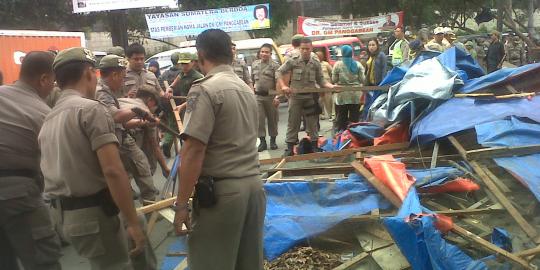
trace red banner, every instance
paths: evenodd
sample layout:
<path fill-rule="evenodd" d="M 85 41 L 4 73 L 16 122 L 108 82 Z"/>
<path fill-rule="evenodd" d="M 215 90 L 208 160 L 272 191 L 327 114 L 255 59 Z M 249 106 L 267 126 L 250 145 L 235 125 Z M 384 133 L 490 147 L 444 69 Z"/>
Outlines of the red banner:
<path fill-rule="evenodd" d="M 307 36 L 336 36 L 351 35 L 368 34 L 394 30 L 398 26 L 403 26 L 403 12 L 389 13 L 384 15 L 366 18 L 350 19 L 327 19 L 304 17 L 298 17 L 298 33 Z"/>

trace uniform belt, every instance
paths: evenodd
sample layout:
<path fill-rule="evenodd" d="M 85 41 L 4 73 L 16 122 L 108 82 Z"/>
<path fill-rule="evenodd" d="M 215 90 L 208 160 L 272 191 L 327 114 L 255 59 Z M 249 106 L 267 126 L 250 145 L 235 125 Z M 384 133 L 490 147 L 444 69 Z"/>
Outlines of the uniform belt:
<path fill-rule="evenodd" d="M 0 169 L 0 177 L 15 177 L 13 176 L 22 177 L 34 178 L 39 175 L 38 174 L 35 170 L 27 169 Z"/>
<path fill-rule="evenodd" d="M 93 207 L 101 206 L 102 202 L 109 193 L 108 189 L 104 189 L 96 193 L 88 196 L 82 197 L 60 197 L 60 203 L 62 210 L 67 211 L 71 210 L 75 210 Z"/>
<path fill-rule="evenodd" d="M 269 92 L 259 91 L 255 91 L 255 94 L 259 96 L 268 96 L 269 94 Z"/>

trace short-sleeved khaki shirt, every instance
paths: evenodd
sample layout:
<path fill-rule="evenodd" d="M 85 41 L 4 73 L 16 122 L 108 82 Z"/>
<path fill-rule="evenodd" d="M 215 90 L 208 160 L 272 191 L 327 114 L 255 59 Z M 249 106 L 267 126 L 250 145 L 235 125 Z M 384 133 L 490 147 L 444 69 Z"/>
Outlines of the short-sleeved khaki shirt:
<path fill-rule="evenodd" d="M 280 67 L 278 63 L 270 59 L 269 62 L 264 62 L 260 59 L 257 60 L 252 63 L 252 79 L 255 84 L 255 91 L 257 94 L 261 93 L 265 93 L 268 95 L 276 95 L 276 73 L 279 67 Z"/>
<path fill-rule="evenodd" d="M 249 73 L 249 70 L 244 62 L 237 59 L 233 61 L 232 66 L 234 71 L 240 79 L 244 81 L 246 84 L 251 85 L 252 85 L 253 81 L 252 83 L 251 77 Z"/>
<path fill-rule="evenodd" d="M 258 110 L 256 98 L 253 92 L 234 72 L 230 65 L 221 65 L 211 70 L 204 79 L 195 82 L 188 95 L 183 136 L 188 136 L 196 139 L 207 145 L 202 171 L 202 175 L 211 176 L 219 178 L 241 178 L 260 174 L 257 149 L 256 145 L 258 124 Z"/>
<path fill-rule="evenodd" d="M 110 143 L 119 144 L 114 132 L 114 122 L 105 105 L 95 100 L 84 98 L 76 90 L 65 89 L 53 109 L 46 118 L 38 138 L 39 143 L 42 154 L 41 159 L 41 166 L 45 181 L 45 192 L 54 196 L 80 197 L 94 194 L 107 187 L 106 181 L 97 156 L 96 151 L 103 146 Z"/>
<path fill-rule="evenodd" d="M 290 72 L 291 72 L 291 81 L 290 86 L 293 90 L 296 89 L 302 89 L 306 87 L 316 87 L 316 84 L 320 85 L 324 85 L 326 82 L 323 75 L 322 70 L 321 64 L 319 61 L 315 61 L 313 57 L 306 61 L 302 59 L 300 55 L 297 54 L 290 58 L 278 69 L 278 76 L 282 76 Z M 303 97 L 307 98 L 311 98 L 313 96 L 310 94 L 293 94 L 293 97 L 301 98 Z"/>
<path fill-rule="evenodd" d="M 156 76 L 151 72 L 144 69 L 141 71 L 134 71 L 128 67 L 126 71 L 126 75 L 124 78 L 124 85 L 123 90 L 119 93 L 122 93 L 121 97 L 127 97 L 128 92 L 134 90 L 135 92 L 139 90 L 143 85 L 147 85 L 155 89 L 157 93 L 161 93 L 163 91 Z"/>
<path fill-rule="evenodd" d="M 38 171 L 39 169 L 40 152 L 37 139 L 40 130 L 46 116 L 51 110 L 39 96 L 37 92 L 31 86 L 21 81 L 19 81 L 12 85 L 8 85 L 0 86 L 0 165 L 0 169 L 28 169 Z"/>

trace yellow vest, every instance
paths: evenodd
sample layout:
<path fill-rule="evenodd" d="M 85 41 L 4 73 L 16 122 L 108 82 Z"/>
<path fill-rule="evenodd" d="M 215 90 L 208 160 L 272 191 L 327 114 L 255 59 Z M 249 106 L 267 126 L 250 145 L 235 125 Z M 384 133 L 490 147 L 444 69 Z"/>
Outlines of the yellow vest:
<path fill-rule="evenodd" d="M 395 44 L 392 50 L 392 65 L 395 66 L 396 66 L 404 62 L 402 49 L 401 48 L 401 44 L 403 41 L 404 40 L 400 40 L 393 43 Z"/>

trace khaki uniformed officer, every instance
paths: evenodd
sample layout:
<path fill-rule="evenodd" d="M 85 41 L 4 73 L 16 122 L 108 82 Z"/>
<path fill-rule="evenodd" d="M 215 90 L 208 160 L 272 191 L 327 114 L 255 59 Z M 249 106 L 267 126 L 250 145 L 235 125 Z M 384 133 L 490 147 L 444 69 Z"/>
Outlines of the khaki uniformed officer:
<path fill-rule="evenodd" d="M 298 134 L 300 127 L 301 117 L 304 116 L 306 123 L 306 130 L 311 137 L 313 145 L 316 146 L 318 138 L 318 129 L 317 125 L 318 119 L 317 105 L 318 99 L 314 99 L 314 94 L 309 93 L 305 94 L 294 94 L 295 89 L 301 90 L 306 87 L 314 87 L 318 85 L 325 88 L 334 88 L 334 85 L 324 80 L 321 65 L 319 61 L 315 61 L 311 55 L 313 47 L 310 39 L 305 38 L 301 40 L 300 51 L 300 55 L 295 55 L 288 59 L 278 70 L 279 82 L 282 86 L 282 90 L 285 94 L 290 95 L 289 101 L 287 134 L 286 135 L 287 148 L 284 155 L 287 156 L 293 155 L 293 151 L 294 145 L 298 143 Z M 283 77 L 288 77 L 290 73 L 290 87 Z"/>
<path fill-rule="evenodd" d="M 233 58 L 232 65 L 234 71 L 240 79 L 244 81 L 249 87 L 253 89 L 253 82 L 249 73 L 249 70 L 245 62 L 246 61 L 241 60 L 237 58 L 236 44 L 232 42 L 231 46 L 233 54 Z"/>
<path fill-rule="evenodd" d="M 18 269 L 17 257 L 25 269 L 60 269 L 59 259 L 61 254 L 60 243 L 52 224 L 47 208 L 42 200 L 43 181 L 39 164 L 40 153 L 37 139 L 44 120 L 50 109 L 43 100 L 53 90 L 55 77 L 52 68 L 54 55 L 48 52 L 29 52 L 22 61 L 19 79 L 15 84 L 0 87 L 0 152 L 0 269 Z"/>
<path fill-rule="evenodd" d="M 132 135 L 139 148 L 143 151 L 147 158 L 150 165 L 151 174 L 154 175 L 158 162 L 164 175 L 168 177 L 170 170 L 167 166 L 165 158 L 159 146 L 159 139 L 157 129 L 154 125 L 145 125 L 141 127 L 134 129 Z M 119 100 L 121 108 L 131 109 L 135 107 L 140 108 L 152 115 L 157 110 L 160 98 L 158 94 L 152 89 L 144 85 L 137 93 L 136 98 L 120 98 Z"/>
<path fill-rule="evenodd" d="M 120 105 L 115 95 L 122 89 L 122 79 L 125 74 L 127 63 L 124 58 L 114 55 L 107 55 L 100 62 L 100 69 L 102 78 L 98 82 L 96 94 L 96 99 L 104 103 L 107 107 L 115 122 L 115 129 L 117 137 L 120 143 L 120 154 L 125 167 L 132 175 L 136 183 L 140 190 L 142 201 L 154 201 L 157 191 L 154 185 L 150 164 L 142 149 L 138 147 L 136 141 L 130 133 L 132 129 L 142 128 L 148 125 L 153 125 L 157 120 L 145 111 L 141 109 L 120 109 Z M 165 167 L 165 172 L 169 172 L 166 166 Z"/>
<path fill-rule="evenodd" d="M 255 83 L 255 94 L 257 99 L 259 120 L 258 135 L 260 140 L 260 144 L 257 151 L 261 152 L 267 150 L 266 135 L 266 129 L 265 124 L 267 121 L 268 127 L 268 132 L 270 136 L 270 148 L 273 150 L 277 149 L 276 138 L 278 134 L 278 123 L 279 113 L 277 109 L 280 102 L 276 95 L 276 74 L 279 64 L 271 59 L 272 53 L 272 45 L 268 44 L 263 44 L 259 51 L 259 55 L 260 59 L 254 61 L 252 65 L 252 79 Z"/>
<path fill-rule="evenodd" d="M 141 88 L 142 85 L 147 85 L 153 88 L 162 96 L 163 93 L 158 80 L 152 72 L 148 71 L 144 68 L 145 50 L 143 46 L 139 44 L 135 43 L 129 46 L 126 51 L 126 55 L 129 63 L 124 81 L 124 88 L 122 92 L 122 96 L 126 97 L 135 97 L 137 90 Z"/>
<path fill-rule="evenodd" d="M 194 186 L 198 181 L 193 217 L 193 227 L 188 237 L 188 256 L 189 268 L 193 270 L 263 270 L 262 232 L 265 213 L 266 199 L 260 176 L 256 144 L 257 134 L 257 103 L 252 90 L 236 76 L 231 66 L 232 54 L 230 37 L 221 30 L 211 29 L 203 32 L 199 35 L 196 42 L 201 68 L 206 77 L 196 82 L 189 93 L 185 118 L 184 143 L 182 149 L 182 162 L 179 169 L 179 191 L 177 199 L 174 225 L 178 234 L 187 233 L 181 228 L 184 224 L 190 229 L 188 200 L 194 190 Z M 210 178 L 214 180 L 215 204 L 211 203 L 213 196 L 204 196 L 203 185 L 212 186 Z"/>
<path fill-rule="evenodd" d="M 145 238 L 138 220 L 132 199 L 132 194 L 128 177 L 122 165 L 118 150 L 118 141 L 114 132 L 114 121 L 103 104 L 94 99 L 97 80 L 94 67 L 96 59 L 89 50 L 82 48 L 70 48 L 60 52 L 56 58 L 53 65 L 58 85 L 62 90 L 60 98 L 51 112 L 47 115 L 38 139 L 41 151 L 41 166 L 45 180 L 45 192 L 59 198 L 64 218 L 63 228 L 65 234 L 79 255 L 89 259 L 92 269 L 132 269 L 128 254 L 127 238 L 118 214 L 120 210 L 127 223 L 127 231 L 136 244 L 130 254 L 139 254 L 144 248 Z"/>
<path fill-rule="evenodd" d="M 181 66 L 181 71 L 167 90 L 166 90 L 169 95 L 180 96 L 187 96 L 190 89 L 194 81 L 203 78 L 204 76 L 193 68 L 195 64 L 193 55 L 189 53 L 182 53 L 179 58 L 179 62 Z M 170 153 L 171 147 L 173 143 L 173 136 L 168 132 L 164 134 L 163 143 L 163 151 L 166 156 L 170 158 Z M 168 122 L 168 126 L 174 130 L 178 130 L 177 123 L 174 115 L 172 111 L 167 115 Z M 185 101 L 181 100 L 175 100 L 177 105 L 180 105 Z M 185 113 L 181 113 L 182 120 Z"/>

